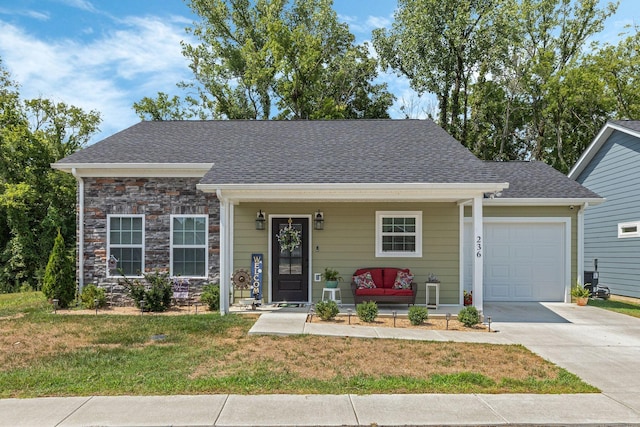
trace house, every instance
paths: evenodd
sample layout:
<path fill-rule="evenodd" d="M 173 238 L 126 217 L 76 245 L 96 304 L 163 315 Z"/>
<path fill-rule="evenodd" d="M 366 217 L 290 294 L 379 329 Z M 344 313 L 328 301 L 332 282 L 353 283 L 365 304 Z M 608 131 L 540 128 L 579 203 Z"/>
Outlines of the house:
<path fill-rule="evenodd" d="M 353 301 L 349 288 L 350 277 L 359 267 L 409 267 L 420 285 L 418 301 L 425 301 L 427 276 L 434 273 L 440 281 L 440 305 L 461 306 L 464 290 L 473 290 L 474 304 L 481 310 L 484 301 L 569 301 L 569 289 L 579 273 L 581 218 L 585 206 L 601 203 L 601 197 L 541 162 L 483 162 L 430 120 L 338 120 L 334 121 L 164 121 L 139 123 L 56 162 L 53 167 L 73 174 L 78 179 L 78 284 L 94 283 L 108 287 L 118 282 L 117 266 L 132 276 L 159 268 L 168 269 L 172 276 L 190 277 L 195 284 L 220 279 L 222 296 L 233 291 L 231 277 L 238 269 L 253 270 L 264 302 L 315 302 L 321 298 L 323 285 L 319 278 L 325 267 L 336 268 L 345 279 L 340 284 L 345 304 Z M 301 244 L 295 252 L 281 251 L 277 233 L 290 225 L 300 233 Z M 221 312 L 227 312 L 230 301 L 222 297 Z"/>
<path fill-rule="evenodd" d="M 595 271 L 595 259 L 599 260 L 597 267 L 600 283 L 608 286 L 613 294 L 640 298 L 640 121 L 611 121 L 606 123 L 569 173 L 569 177 L 586 187 L 606 198 L 606 203 L 586 210 L 584 217 L 584 264 L 586 270 Z"/>

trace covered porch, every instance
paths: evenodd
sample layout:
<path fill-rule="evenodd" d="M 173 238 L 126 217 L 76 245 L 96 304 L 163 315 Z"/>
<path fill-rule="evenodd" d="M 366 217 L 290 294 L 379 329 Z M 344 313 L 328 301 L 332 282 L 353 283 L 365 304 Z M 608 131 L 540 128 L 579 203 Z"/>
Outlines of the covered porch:
<path fill-rule="evenodd" d="M 339 284 L 343 304 L 354 304 L 350 286 L 351 276 L 358 268 L 369 267 L 409 268 L 419 286 L 415 304 L 426 305 L 426 283 L 429 275 L 435 275 L 440 283 L 439 308 L 444 312 L 462 307 L 464 284 L 470 282 L 476 308 L 483 310 L 483 200 L 508 187 L 508 183 L 468 184 L 331 184 L 325 185 L 305 184 L 240 186 L 199 184 L 198 189 L 207 192 L 215 191 L 220 202 L 220 276 L 221 294 L 231 298 L 221 298 L 221 313 L 228 313 L 234 301 L 241 295 L 234 291 L 232 276 L 239 269 L 251 271 L 254 255 L 260 255 L 262 261 L 261 282 L 261 302 L 266 305 L 282 302 L 310 304 L 321 300 L 324 281 L 321 276 L 326 267 L 338 270 L 342 279 Z M 300 230 L 302 241 L 298 251 L 282 254 L 277 243 L 277 234 L 290 220 Z M 464 227 L 465 207 L 471 210 L 473 239 L 465 239 Z M 462 261 L 465 248 L 473 253 L 471 277 L 465 280 L 465 268 Z M 385 237 L 383 224 L 387 221 L 394 224 L 391 238 Z M 288 281 L 287 273 L 295 273 L 297 283 Z M 258 226 L 259 216 L 264 218 L 264 227 Z M 320 226 L 314 221 L 319 215 L 323 220 Z M 435 297 L 432 289 L 431 300 Z"/>

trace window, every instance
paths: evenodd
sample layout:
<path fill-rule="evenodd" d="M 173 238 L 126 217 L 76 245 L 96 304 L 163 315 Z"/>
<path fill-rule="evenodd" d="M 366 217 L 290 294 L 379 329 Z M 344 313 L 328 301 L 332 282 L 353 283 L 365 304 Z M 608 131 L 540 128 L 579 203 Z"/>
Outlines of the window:
<path fill-rule="evenodd" d="M 144 271 L 144 215 L 108 215 L 108 243 L 107 241 L 108 250 L 107 259 L 109 260 L 113 258 L 117 259 L 116 268 L 112 268 L 107 264 L 108 276 L 116 276 L 120 275 L 119 270 L 121 269 L 126 276 L 141 276 Z"/>
<path fill-rule="evenodd" d="M 623 238 L 640 237 L 640 221 L 635 221 L 637 222 L 621 223 L 618 224 L 618 238 Z"/>
<path fill-rule="evenodd" d="M 208 217 L 204 215 L 191 216 L 185 215 L 173 215 L 171 221 L 171 276 L 198 277 L 207 277 L 207 260 L 208 244 L 207 240 L 208 232 Z"/>
<path fill-rule="evenodd" d="M 376 257 L 422 257 L 422 212 L 418 211 L 406 212 L 376 212 Z"/>

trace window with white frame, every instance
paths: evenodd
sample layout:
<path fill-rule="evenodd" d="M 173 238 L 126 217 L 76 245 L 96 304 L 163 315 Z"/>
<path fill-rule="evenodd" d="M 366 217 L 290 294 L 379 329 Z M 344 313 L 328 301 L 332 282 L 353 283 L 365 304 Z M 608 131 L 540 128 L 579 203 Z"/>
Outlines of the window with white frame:
<path fill-rule="evenodd" d="M 376 213 L 376 257 L 422 257 L 422 211 L 396 211 L 390 212 L 380 211 Z"/>
<path fill-rule="evenodd" d="M 205 215 L 172 215 L 171 220 L 171 276 L 196 277 L 206 277 L 208 265 L 207 259 L 208 245 L 208 217 Z"/>
<path fill-rule="evenodd" d="M 144 271 L 144 215 L 108 215 L 108 240 L 107 244 L 108 250 L 108 264 L 107 268 L 109 277 L 119 275 L 121 270 L 126 276 L 141 276 Z M 109 260 L 116 259 L 115 268 L 110 268 Z"/>
<path fill-rule="evenodd" d="M 640 220 L 635 222 L 621 223 L 618 224 L 618 238 L 623 238 L 640 237 Z"/>

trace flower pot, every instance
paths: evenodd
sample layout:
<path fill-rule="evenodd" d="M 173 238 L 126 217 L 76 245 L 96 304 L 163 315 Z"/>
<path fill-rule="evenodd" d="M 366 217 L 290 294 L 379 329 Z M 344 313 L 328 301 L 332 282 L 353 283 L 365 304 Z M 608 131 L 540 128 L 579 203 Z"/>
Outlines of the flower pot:
<path fill-rule="evenodd" d="M 326 281 L 325 283 L 325 287 L 328 288 L 337 288 L 339 283 L 336 279 L 336 281 Z"/>
<path fill-rule="evenodd" d="M 576 304 L 579 306 L 586 306 L 588 302 L 588 297 L 579 297 L 577 298 L 576 299 Z"/>

